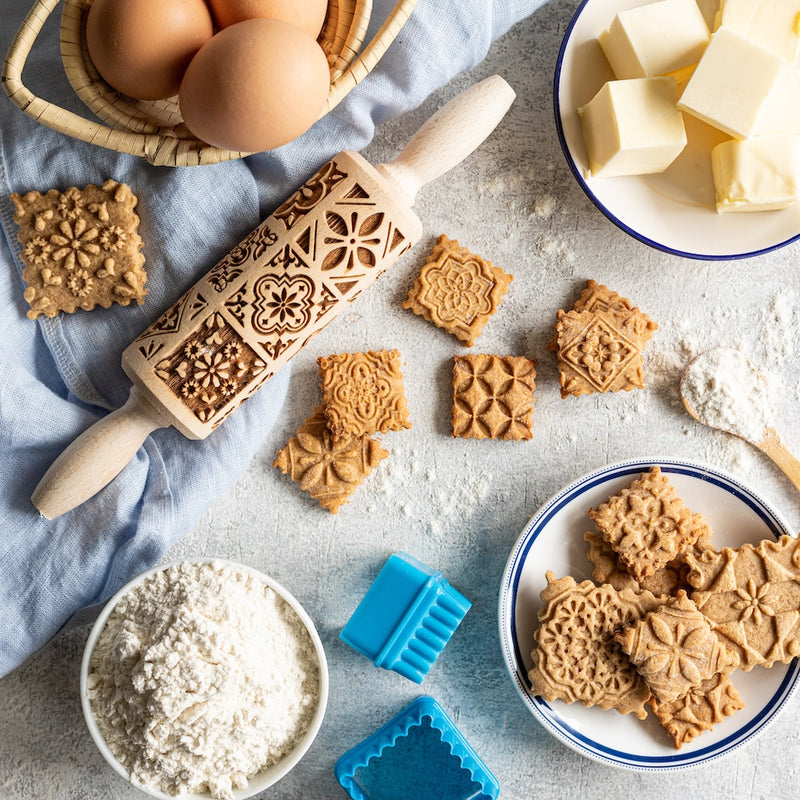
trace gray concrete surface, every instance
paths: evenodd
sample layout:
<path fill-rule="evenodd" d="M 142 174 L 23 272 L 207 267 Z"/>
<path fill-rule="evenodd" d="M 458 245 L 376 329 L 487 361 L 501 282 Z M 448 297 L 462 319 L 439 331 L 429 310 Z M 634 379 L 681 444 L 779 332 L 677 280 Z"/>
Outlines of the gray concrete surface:
<path fill-rule="evenodd" d="M 693 351 L 712 344 L 741 344 L 771 374 L 777 417 L 786 442 L 800 453 L 800 416 L 797 412 L 800 363 L 798 244 L 753 260 L 703 263 L 662 254 L 628 238 L 591 205 L 569 174 L 557 142 L 552 116 L 551 82 L 558 46 L 576 3 L 554 0 L 495 43 L 486 62 L 431 97 L 419 110 L 384 127 L 366 154 L 373 163 L 391 159 L 407 138 L 442 102 L 480 78 L 499 72 L 517 89 L 518 99 L 499 130 L 473 157 L 418 195 L 417 210 L 425 224 L 425 240 L 296 359 L 288 404 L 245 475 L 168 556 L 222 556 L 263 569 L 295 593 L 317 624 L 328 652 L 332 687 L 327 715 L 319 738 L 296 770 L 262 797 L 278 800 L 330 800 L 346 796 L 332 774 L 336 759 L 422 692 L 436 696 L 498 778 L 505 798 L 563 798 L 637 800 L 730 800 L 785 800 L 796 795 L 800 769 L 800 701 L 796 696 L 778 721 L 752 743 L 704 767 L 666 774 L 642 774 L 614 769 L 586 759 L 552 738 L 522 705 L 505 670 L 496 624 L 499 583 L 510 549 L 532 512 L 556 490 L 592 469 L 624 458 L 670 456 L 709 462 L 759 489 L 798 530 L 800 494 L 768 460 L 749 445 L 697 425 L 682 411 L 676 390 L 680 368 Z M 454 339 L 400 306 L 431 242 L 445 232 L 515 276 L 507 297 L 472 351 L 524 355 L 538 359 L 534 440 L 522 443 L 458 440 L 450 437 L 449 380 L 453 354 L 469 352 Z M 382 437 L 391 456 L 335 517 L 322 510 L 270 464 L 275 454 L 319 401 L 315 358 L 335 352 L 400 347 L 414 428 Z M 106 767 L 83 725 L 78 696 L 78 668 L 88 629 L 79 628 L 63 634 L 0 683 L 0 799 L 5 800 L 137 800 L 141 795 Z M 421 688 L 393 673 L 377 669 L 338 639 L 338 634 L 387 556 L 400 548 L 439 569 L 474 605 Z M 646 358 L 647 390 L 618 395 L 560 400 L 553 356 L 547 349 L 557 309 L 572 303 L 588 278 L 595 278 L 629 297 L 660 324 Z"/>

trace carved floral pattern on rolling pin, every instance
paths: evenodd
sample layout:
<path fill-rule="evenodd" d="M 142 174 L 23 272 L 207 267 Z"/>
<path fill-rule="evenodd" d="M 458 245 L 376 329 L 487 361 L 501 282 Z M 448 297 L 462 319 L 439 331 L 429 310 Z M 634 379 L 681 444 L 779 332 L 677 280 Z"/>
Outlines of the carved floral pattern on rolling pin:
<path fill-rule="evenodd" d="M 169 357 L 156 364 L 155 372 L 170 388 L 201 420 L 206 421 L 238 394 L 265 370 L 265 364 L 219 313 L 214 313 Z"/>
<path fill-rule="evenodd" d="M 159 396 L 175 410 L 175 401 L 201 423 L 215 427 L 335 316 L 342 304 L 353 300 L 413 243 L 397 224 L 405 225 L 409 217 L 387 211 L 393 207 L 370 177 L 360 173 L 353 158 L 344 154 L 324 167 L 238 245 L 129 347 L 128 362 L 140 376 L 148 372 L 158 380 L 145 379 L 157 395 L 163 384 L 175 399 Z M 238 351 L 235 358 L 228 352 L 235 342 Z"/>

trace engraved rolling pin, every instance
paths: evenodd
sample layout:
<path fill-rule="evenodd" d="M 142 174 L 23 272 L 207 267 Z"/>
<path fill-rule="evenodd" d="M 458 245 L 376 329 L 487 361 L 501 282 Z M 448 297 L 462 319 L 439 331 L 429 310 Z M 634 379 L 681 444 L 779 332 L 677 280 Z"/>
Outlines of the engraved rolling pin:
<path fill-rule="evenodd" d="M 122 367 L 133 383 L 128 402 L 86 430 L 54 462 L 33 493 L 32 502 L 44 517 L 53 519 L 92 497 L 121 471 L 153 430 L 171 425 L 192 440 L 206 437 L 420 238 L 423 225 L 411 209 L 418 189 L 461 162 L 494 130 L 514 100 L 514 91 L 500 76 L 492 76 L 467 89 L 443 107 L 422 126 L 395 160 L 375 168 L 356 152 L 344 152 L 333 158 L 203 277 L 122 353 Z"/>

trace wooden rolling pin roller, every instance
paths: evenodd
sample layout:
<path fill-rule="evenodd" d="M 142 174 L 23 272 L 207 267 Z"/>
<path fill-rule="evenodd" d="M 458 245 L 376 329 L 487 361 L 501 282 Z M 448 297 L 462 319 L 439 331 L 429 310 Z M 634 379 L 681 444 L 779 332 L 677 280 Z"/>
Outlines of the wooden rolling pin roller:
<path fill-rule="evenodd" d="M 122 367 L 133 383 L 128 402 L 86 430 L 54 462 L 33 493 L 32 502 L 44 517 L 55 518 L 95 495 L 123 469 L 152 430 L 172 425 L 189 438 L 204 439 L 239 405 L 265 383 L 311 339 L 420 238 L 423 225 L 411 209 L 418 189 L 462 161 L 494 130 L 515 98 L 513 90 L 500 76 L 493 76 L 467 89 L 435 113 L 414 136 L 394 162 L 374 167 L 356 152 L 343 152 L 331 160 L 201 279 L 122 353 Z"/>

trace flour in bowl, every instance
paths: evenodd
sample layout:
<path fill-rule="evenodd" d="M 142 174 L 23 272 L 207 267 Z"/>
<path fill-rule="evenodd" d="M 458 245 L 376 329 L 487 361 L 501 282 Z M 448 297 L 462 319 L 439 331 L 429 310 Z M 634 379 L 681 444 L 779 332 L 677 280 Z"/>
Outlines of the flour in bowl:
<path fill-rule="evenodd" d="M 208 791 L 216 798 L 231 798 L 234 789 L 247 787 L 249 777 L 276 763 L 296 745 L 308 728 L 319 699 L 319 662 L 309 632 L 293 608 L 256 575 L 224 561 L 176 564 L 151 575 L 120 599 L 98 638 L 89 664 L 88 687 L 91 706 L 106 744 L 134 781 L 170 794 Z"/>

